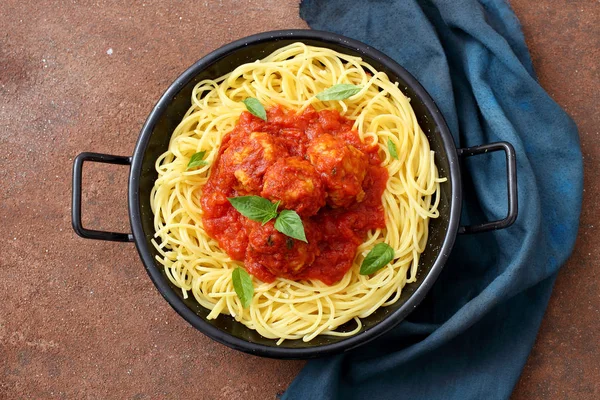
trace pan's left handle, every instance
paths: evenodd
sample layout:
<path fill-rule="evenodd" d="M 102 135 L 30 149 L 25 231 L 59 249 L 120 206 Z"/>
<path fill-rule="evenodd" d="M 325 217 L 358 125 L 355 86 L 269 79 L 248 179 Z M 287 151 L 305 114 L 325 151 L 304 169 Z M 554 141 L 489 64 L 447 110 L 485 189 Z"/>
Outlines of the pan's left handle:
<path fill-rule="evenodd" d="M 132 234 L 128 233 L 123 233 L 111 232 L 87 229 L 83 227 L 81 218 L 82 212 L 81 206 L 82 190 L 82 173 L 83 165 L 85 161 L 97 162 L 121 165 L 131 165 L 131 157 L 119 156 L 96 153 L 85 152 L 80 154 L 75 158 L 73 168 L 72 195 L 72 224 L 73 228 L 78 235 L 84 238 L 102 240 L 124 242 L 132 242 L 134 239 Z"/>

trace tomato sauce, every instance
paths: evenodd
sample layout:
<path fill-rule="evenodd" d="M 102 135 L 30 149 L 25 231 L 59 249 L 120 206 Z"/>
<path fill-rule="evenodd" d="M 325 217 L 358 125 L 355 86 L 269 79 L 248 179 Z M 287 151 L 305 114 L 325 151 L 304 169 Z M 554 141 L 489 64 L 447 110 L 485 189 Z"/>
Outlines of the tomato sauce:
<path fill-rule="evenodd" d="M 234 129 L 223 138 L 220 150 L 201 198 L 204 228 L 234 260 L 243 262 L 248 272 L 265 282 L 272 282 L 277 276 L 295 280 L 304 279 L 319 279 L 329 286 L 339 281 L 351 267 L 358 247 L 364 240 L 368 230 L 386 227 L 382 198 L 388 177 L 387 169 L 382 167 L 377 145 L 362 143 L 356 131 L 352 130 L 353 123 L 334 110 L 315 111 L 311 106 L 299 113 L 276 106 L 267 110 L 267 122 L 244 111 Z M 280 203 L 279 209 L 293 209 L 301 216 L 308 243 L 290 238 L 275 230 L 273 220 L 264 225 L 244 217 L 232 207 L 227 198 L 245 195 L 257 195 Z"/>

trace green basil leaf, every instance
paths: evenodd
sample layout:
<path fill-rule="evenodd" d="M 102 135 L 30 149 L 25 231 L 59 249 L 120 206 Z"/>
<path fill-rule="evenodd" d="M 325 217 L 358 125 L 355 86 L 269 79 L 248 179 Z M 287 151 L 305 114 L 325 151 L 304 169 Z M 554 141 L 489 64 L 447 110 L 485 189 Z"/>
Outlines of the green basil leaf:
<path fill-rule="evenodd" d="M 239 196 L 241 197 L 228 198 L 229 201 L 236 210 L 249 219 L 260 222 L 264 224 L 277 216 L 277 208 L 280 202 L 272 203 L 268 200 L 259 196 Z"/>
<path fill-rule="evenodd" d="M 389 152 L 392 157 L 393 158 L 398 159 L 397 150 L 395 143 L 392 142 L 391 139 L 388 138 L 388 142 L 387 143 Z"/>
<path fill-rule="evenodd" d="M 186 168 L 186 170 L 207 164 L 207 161 L 203 160 L 203 159 L 205 155 L 206 151 L 201 151 L 196 153 L 191 157 L 191 158 Z"/>
<path fill-rule="evenodd" d="M 279 215 L 276 220 L 274 226 L 276 230 L 292 238 L 306 242 L 307 242 L 303 225 L 302 221 L 300 217 L 295 211 L 289 210 L 283 210 Z"/>
<path fill-rule="evenodd" d="M 254 289 L 251 276 L 243 269 L 238 267 L 232 271 L 232 280 L 235 292 L 240 299 L 244 308 L 246 308 L 251 304 L 253 295 L 254 293 Z"/>
<path fill-rule="evenodd" d="M 377 271 L 388 264 L 388 263 L 394 259 L 394 251 L 392 247 L 385 243 L 378 243 L 367 255 L 363 261 L 361 265 L 360 272 L 361 275 L 369 275 Z"/>
<path fill-rule="evenodd" d="M 362 87 L 350 84 L 336 84 L 325 90 L 316 95 L 317 99 L 324 101 L 331 100 L 343 100 L 348 98 L 356 94 L 362 90 Z"/>
<path fill-rule="evenodd" d="M 246 98 L 243 102 L 250 113 L 265 121 L 267 120 L 266 110 L 265 109 L 263 105 L 255 98 Z"/>

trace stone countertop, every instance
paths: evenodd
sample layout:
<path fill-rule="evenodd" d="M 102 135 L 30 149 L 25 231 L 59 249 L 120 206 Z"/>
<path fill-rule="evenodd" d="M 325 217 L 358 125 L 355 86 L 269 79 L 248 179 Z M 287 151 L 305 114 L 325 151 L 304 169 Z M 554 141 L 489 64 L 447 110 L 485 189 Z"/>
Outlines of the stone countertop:
<path fill-rule="evenodd" d="M 207 338 L 182 320 L 165 302 L 149 280 L 132 244 L 80 240 L 71 229 L 70 195 L 72 159 L 83 150 L 126 155 L 131 154 L 141 126 L 157 98 L 180 72 L 209 51 L 240 37 L 266 30 L 307 27 L 297 14 L 298 0 L 166 2 L 148 0 L 127 6 L 115 1 L 51 2 L 3 0 L 0 11 L 0 144 L 6 155 L 0 159 L 0 221 L 5 228 L 0 263 L 0 399 L 33 398 L 37 399 L 134 398 L 272 399 L 285 390 L 304 362 L 261 359 L 234 351 Z M 541 84 L 575 120 L 580 130 L 585 169 L 585 191 L 579 238 L 573 256 L 560 273 L 537 341 L 514 395 L 513 399 L 600 399 L 600 355 L 599 218 L 600 99 L 598 61 L 600 57 L 600 3 L 592 0 L 512 0 L 513 7 L 520 18 Z M 84 169 L 84 224 L 101 229 L 128 231 L 126 204 L 127 168 L 95 164 Z"/>

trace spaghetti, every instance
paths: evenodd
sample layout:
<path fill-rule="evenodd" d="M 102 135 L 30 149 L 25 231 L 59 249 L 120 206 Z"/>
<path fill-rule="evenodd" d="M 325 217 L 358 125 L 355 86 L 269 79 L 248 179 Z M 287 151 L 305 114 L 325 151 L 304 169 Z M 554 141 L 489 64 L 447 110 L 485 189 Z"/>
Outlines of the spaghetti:
<path fill-rule="evenodd" d="M 363 328 L 360 320 L 379 308 L 396 303 L 405 284 L 416 281 L 419 258 L 427 243 L 429 219 L 438 217 L 439 184 L 446 179 L 440 178 L 426 137 L 420 128 L 408 99 L 387 76 L 359 58 L 323 48 L 294 43 L 276 51 L 262 60 L 242 65 L 230 73 L 217 79 L 200 81 L 193 90 L 191 107 L 173 133 L 168 150 L 155 161 L 158 177 L 150 196 L 156 233 L 153 242 L 160 255 L 156 258 L 163 266 L 167 277 L 187 296 L 191 293 L 200 305 L 210 310 L 209 320 L 225 313 L 265 337 L 279 340 L 298 339 L 309 341 L 318 335 L 351 336 Z M 377 145 L 382 167 L 386 168 L 389 176 L 382 198 L 385 215 L 385 229 L 370 229 L 364 242 L 359 245 L 352 267 L 339 281 L 329 286 L 317 279 L 292 280 L 279 277 L 268 283 L 253 279 L 254 293 L 250 306 L 244 309 L 233 288 L 232 271 L 241 264 L 232 259 L 204 229 L 201 196 L 224 137 L 234 129 L 245 107 L 242 101 L 250 97 L 255 98 L 266 107 L 281 107 L 301 113 L 313 106 L 316 110 L 335 110 L 353 122 L 353 128 L 363 143 Z M 359 268 L 366 255 L 377 243 L 386 243 L 394 249 L 394 260 L 371 275 L 359 275 Z M 321 101 L 315 96 L 334 85 L 343 83 L 361 86 L 361 91 L 344 100 Z M 199 151 L 206 151 L 205 164 L 194 170 L 185 170 L 191 157 Z M 341 331 L 337 328 L 350 321 L 356 321 L 355 329 Z M 390 146 L 397 150 L 395 155 L 390 154 Z"/>

